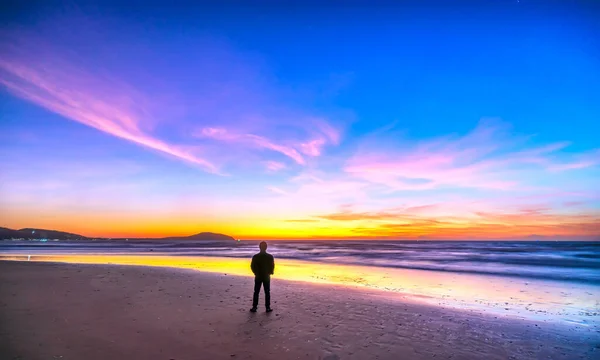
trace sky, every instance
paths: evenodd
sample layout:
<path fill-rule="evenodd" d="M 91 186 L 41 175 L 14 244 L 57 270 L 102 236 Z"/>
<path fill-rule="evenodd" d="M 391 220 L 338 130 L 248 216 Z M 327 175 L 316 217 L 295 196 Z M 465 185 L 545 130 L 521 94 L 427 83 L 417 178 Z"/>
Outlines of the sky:
<path fill-rule="evenodd" d="M 101 237 L 152 237 L 193 234 L 203 231 L 221 232 L 243 239 L 450 239 L 461 240 L 514 239 L 600 240 L 600 59 L 600 8 L 593 2 L 574 2 L 487 0 L 446 2 L 425 0 L 408 2 L 259 2 L 252 4 L 227 1 L 193 5 L 170 2 L 16 2 L 3 5 L 0 33 L 0 226 L 54 229 Z"/>

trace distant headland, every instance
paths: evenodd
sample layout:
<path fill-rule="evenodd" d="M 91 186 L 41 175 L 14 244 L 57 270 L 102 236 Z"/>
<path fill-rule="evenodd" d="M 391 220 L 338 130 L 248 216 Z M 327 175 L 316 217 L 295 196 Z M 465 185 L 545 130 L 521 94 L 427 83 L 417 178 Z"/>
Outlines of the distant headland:
<path fill-rule="evenodd" d="M 132 237 L 126 238 L 89 237 L 78 234 L 54 230 L 33 228 L 13 229 L 0 227 L 0 240 L 20 239 L 25 240 L 106 240 L 153 240 L 176 241 L 235 241 L 235 238 L 224 234 L 209 232 L 203 232 L 188 236 L 167 237 L 157 238 L 145 238 L 147 237 L 135 238 Z"/>

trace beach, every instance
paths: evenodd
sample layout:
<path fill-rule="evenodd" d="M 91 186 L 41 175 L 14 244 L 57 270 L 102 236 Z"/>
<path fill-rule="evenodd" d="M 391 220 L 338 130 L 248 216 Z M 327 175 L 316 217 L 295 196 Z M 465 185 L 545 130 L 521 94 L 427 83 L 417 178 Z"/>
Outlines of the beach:
<path fill-rule="evenodd" d="M 594 359 L 600 354 L 600 335 L 597 328 L 531 320 L 520 320 L 478 312 L 450 308 L 390 297 L 383 290 L 282 280 L 275 277 L 272 281 L 272 297 L 274 312 L 267 314 L 262 307 L 256 315 L 249 312 L 253 284 L 251 278 L 224 273 L 162 267 L 8 261 L 0 261 L 0 349 L 3 359 L 345 359 Z"/>

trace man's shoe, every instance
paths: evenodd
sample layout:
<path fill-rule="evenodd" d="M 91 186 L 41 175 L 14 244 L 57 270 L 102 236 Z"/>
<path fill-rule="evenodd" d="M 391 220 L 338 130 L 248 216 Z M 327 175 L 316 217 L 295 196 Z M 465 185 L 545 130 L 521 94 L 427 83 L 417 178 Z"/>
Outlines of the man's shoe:
<path fill-rule="evenodd" d="M 266 307 L 266 312 L 269 313 L 273 311 L 273 308 L 272 310 L 269 306 L 267 309 Z"/>
<path fill-rule="evenodd" d="M 254 307 L 250 309 L 250 312 L 254 312 L 253 313 L 257 312 L 257 308 L 255 307 Z"/>

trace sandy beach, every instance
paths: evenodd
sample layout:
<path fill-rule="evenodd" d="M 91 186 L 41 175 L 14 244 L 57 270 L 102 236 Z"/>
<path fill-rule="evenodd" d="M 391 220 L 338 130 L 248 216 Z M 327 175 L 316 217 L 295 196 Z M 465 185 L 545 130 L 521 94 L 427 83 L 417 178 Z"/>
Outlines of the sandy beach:
<path fill-rule="evenodd" d="M 219 273 L 207 273 L 190 270 L 155 267 L 21 262 L 1 261 L 0 266 L 0 351 L 3 359 L 343 359 L 584 359 L 595 359 L 600 353 L 600 336 L 596 330 L 541 322 L 508 319 L 482 314 L 389 299 L 379 291 L 332 285 L 311 284 L 272 279 L 273 313 L 249 313 L 252 285 L 248 278 Z"/>

